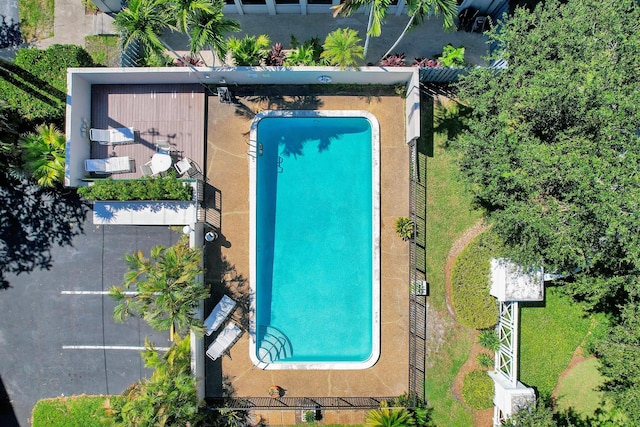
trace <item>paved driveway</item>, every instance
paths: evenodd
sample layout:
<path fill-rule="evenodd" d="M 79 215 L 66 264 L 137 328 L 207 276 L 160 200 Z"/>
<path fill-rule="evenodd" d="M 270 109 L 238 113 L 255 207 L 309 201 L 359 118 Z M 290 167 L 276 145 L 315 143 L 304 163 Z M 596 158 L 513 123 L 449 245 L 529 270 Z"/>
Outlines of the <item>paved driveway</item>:
<path fill-rule="evenodd" d="M 144 337 L 149 337 L 157 347 L 168 347 L 168 333 L 156 333 L 143 321 L 131 318 L 123 324 L 115 323 L 112 318 L 114 302 L 103 293 L 115 284 L 120 284 L 126 268 L 123 259 L 126 253 L 142 250 L 148 257 L 149 249 L 157 244 L 172 245 L 181 236 L 167 227 L 133 226 L 93 226 L 89 211 L 83 233 L 74 236 L 70 246 L 57 246 L 51 249 L 51 266 L 49 270 L 36 270 L 18 275 L 10 273 L 4 275 L 11 287 L 0 292 L 0 423 L 3 427 L 28 426 L 32 408 L 37 400 L 61 395 L 90 394 L 119 394 L 130 384 L 151 373 L 142 364 L 138 348 L 144 346 Z"/>

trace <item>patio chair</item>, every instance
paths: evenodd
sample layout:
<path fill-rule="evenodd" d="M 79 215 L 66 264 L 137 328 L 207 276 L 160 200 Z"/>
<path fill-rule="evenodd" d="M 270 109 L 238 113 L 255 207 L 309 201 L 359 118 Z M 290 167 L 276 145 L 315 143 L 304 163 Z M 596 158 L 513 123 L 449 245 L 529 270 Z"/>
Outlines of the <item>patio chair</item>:
<path fill-rule="evenodd" d="M 229 322 L 207 349 L 206 354 L 209 358 L 215 361 L 223 355 L 235 342 L 242 333 L 242 331 L 234 322 Z"/>
<path fill-rule="evenodd" d="M 203 324 L 204 326 L 204 333 L 209 336 L 220 327 L 233 311 L 236 305 L 236 301 L 235 301 L 226 295 L 224 295 L 205 320 Z"/>
<path fill-rule="evenodd" d="M 132 162 L 131 158 L 127 156 L 121 157 L 112 157 L 104 159 L 89 159 L 85 160 L 85 171 L 101 174 L 106 174 L 124 172 L 130 172 L 132 169 Z"/>
<path fill-rule="evenodd" d="M 162 152 L 169 153 L 172 149 L 172 147 L 167 140 L 158 140 L 156 143 L 156 149 L 158 152 Z"/>
<path fill-rule="evenodd" d="M 174 164 L 174 166 L 179 176 L 181 176 L 189 172 L 192 167 L 190 158 L 184 158 Z"/>
<path fill-rule="evenodd" d="M 135 139 L 134 128 L 130 127 L 125 128 L 105 129 L 90 129 L 90 140 L 97 142 L 102 145 L 107 145 L 112 144 L 134 142 Z"/>
<path fill-rule="evenodd" d="M 146 163 L 141 165 L 140 168 L 143 176 L 151 176 L 156 175 L 156 171 L 154 170 L 152 165 L 152 161 L 150 161 Z"/>

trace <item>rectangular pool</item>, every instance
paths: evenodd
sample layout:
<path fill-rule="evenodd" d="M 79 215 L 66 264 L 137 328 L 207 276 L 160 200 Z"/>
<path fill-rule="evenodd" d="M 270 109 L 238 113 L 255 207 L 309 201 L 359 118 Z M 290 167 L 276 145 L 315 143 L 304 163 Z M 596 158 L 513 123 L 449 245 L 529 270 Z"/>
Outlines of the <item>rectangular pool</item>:
<path fill-rule="evenodd" d="M 366 369 L 378 361 L 380 346 L 380 267 L 379 238 L 380 223 L 379 164 L 379 125 L 374 116 L 366 111 L 289 111 L 261 111 L 251 124 L 250 179 L 250 250 L 251 322 L 250 356 L 254 364 L 263 369 Z"/>

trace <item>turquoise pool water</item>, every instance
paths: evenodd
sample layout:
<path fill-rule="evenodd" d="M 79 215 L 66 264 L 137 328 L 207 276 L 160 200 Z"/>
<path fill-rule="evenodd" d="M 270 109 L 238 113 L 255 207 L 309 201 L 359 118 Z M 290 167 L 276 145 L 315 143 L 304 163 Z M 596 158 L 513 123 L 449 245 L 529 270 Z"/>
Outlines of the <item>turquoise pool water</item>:
<path fill-rule="evenodd" d="M 364 362 L 371 358 L 374 348 L 374 310 L 373 203 L 373 155 L 372 124 L 366 117 L 262 117 L 257 124 L 256 134 L 255 177 L 255 341 L 253 357 L 266 364 L 310 363 Z"/>

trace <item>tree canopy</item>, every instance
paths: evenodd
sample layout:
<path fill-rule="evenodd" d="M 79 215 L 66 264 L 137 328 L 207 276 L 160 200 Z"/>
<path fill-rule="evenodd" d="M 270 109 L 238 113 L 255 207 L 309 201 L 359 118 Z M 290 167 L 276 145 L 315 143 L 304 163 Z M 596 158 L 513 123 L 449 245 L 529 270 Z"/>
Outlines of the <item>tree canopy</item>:
<path fill-rule="evenodd" d="M 518 261 L 545 265 L 547 271 L 577 272 L 573 290 L 596 305 L 618 300 L 636 283 L 640 272 L 640 120 L 640 37 L 640 7 L 635 0 L 572 0 L 565 2 L 549 0 L 531 12 L 519 8 L 510 20 L 491 36 L 502 48 L 495 53 L 494 59 L 504 59 L 509 66 L 503 70 L 477 69 L 460 82 L 460 94 L 473 110 L 465 133 L 460 140 L 462 149 L 461 168 L 473 184 L 475 200 L 481 206 Z"/>

